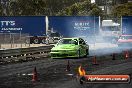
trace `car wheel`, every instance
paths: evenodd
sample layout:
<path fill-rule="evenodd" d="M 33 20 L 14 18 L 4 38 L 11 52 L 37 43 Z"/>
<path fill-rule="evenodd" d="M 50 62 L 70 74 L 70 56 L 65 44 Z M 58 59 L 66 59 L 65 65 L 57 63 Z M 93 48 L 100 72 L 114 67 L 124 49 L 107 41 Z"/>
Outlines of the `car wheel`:
<path fill-rule="evenodd" d="M 46 42 L 46 40 L 44 39 L 42 39 L 42 44 L 45 44 Z"/>
<path fill-rule="evenodd" d="M 80 58 L 80 48 L 78 51 L 78 58 Z"/>
<path fill-rule="evenodd" d="M 30 40 L 26 39 L 25 43 L 28 44 L 30 43 Z"/>
<path fill-rule="evenodd" d="M 86 51 L 85 57 L 87 57 L 89 54 L 89 52 L 87 48 Z"/>
<path fill-rule="evenodd" d="M 38 44 L 39 42 L 39 40 L 38 39 L 34 39 L 34 44 Z"/>

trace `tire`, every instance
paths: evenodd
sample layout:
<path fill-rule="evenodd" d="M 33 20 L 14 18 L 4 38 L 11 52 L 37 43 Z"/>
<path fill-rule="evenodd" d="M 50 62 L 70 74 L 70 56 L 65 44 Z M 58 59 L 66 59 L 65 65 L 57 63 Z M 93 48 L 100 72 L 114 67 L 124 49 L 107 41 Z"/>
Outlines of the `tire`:
<path fill-rule="evenodd" d="M 81 85 L 83 85 L 83 81 L 81 79 L 79 80 Z"/>
<path fill-rule="evenodd" d="M 78 58 L 80 58 L 80 48 L 78 51 Z"/>
<path fill-rule="evenodd" d="M 39 40 L 38 39 L 34 39 L 34 44 L 38 44 L 39 42 Z"/>
<path fill-rule="evenodd" d="M 41 42 L 43 43 L 41 44 L 46 44 L 46 40 L 44 39 L 43 38 Z"/>
<path fill-rule="evenodd" d="M 86 48 L 86 53 L 85 57 L 87 57 L 89 54 L 88 48 L 87 50 Z"/>
<path fill-rule="evenodd" d="M 26 40 L 25 43 L 28 44 L 30 43 L 30 40 Z"/>

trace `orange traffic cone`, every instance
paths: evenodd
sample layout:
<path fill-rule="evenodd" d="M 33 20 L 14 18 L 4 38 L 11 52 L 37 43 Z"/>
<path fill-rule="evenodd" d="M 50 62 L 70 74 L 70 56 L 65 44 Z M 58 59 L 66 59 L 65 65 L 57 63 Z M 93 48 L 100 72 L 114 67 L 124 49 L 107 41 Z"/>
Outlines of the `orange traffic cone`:
<path fill-rule="evenodd" d="M 91 64 L 95 65 L 99 65 L 97 62 L 96 56 L 94 56 L 93 59 L 93 63 Z"/>
<path fill-rule="evenodd" d="M 66 68 L 66 71 L 70 71 L 70 64 L 69 60 L 68 60 Z"/>
<path fill-rule="evenodd" d="M 129 52 L 127 50 L 125 53 L 125 59 L 128 59 L 129 57 Z"/>
<path fill-rule="evenodd" d="M 38 76 L 36 68 L 36 66 L 33 71 L 32 80 L 33 82 L 38 81 Z"/>

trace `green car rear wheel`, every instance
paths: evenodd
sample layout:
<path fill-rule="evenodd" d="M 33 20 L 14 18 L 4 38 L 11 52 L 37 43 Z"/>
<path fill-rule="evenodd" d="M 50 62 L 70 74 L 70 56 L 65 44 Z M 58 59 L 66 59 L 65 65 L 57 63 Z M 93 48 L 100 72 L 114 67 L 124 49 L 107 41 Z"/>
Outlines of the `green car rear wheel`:
<path fill-rule="evenodd" d="M 80 48 L 78 51 L 78 58 L 80 58 Z"/>
<path fill-rule="evenodd" d="M 88 48 L 87 50 L 86 48 L 86 53 L 85 57 L 87 57 L 89 54 Z"/>

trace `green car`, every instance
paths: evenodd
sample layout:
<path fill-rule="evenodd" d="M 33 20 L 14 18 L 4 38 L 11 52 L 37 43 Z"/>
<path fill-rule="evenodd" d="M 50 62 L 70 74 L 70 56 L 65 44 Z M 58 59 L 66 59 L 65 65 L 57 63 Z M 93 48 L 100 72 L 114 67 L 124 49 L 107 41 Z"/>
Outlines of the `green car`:
<path fill-rule="evenodd" d="M 79 57 L 77 58 L 81 57 L 84 57 L 85 56 L 86 58 L 89 53 L 89 47 L 82 38 L 64 38 L 60 40 L 59 41 L 51 50 L 50 55 L 51 53 L 51 58 L 60 58 L 75 57 Z"/>

